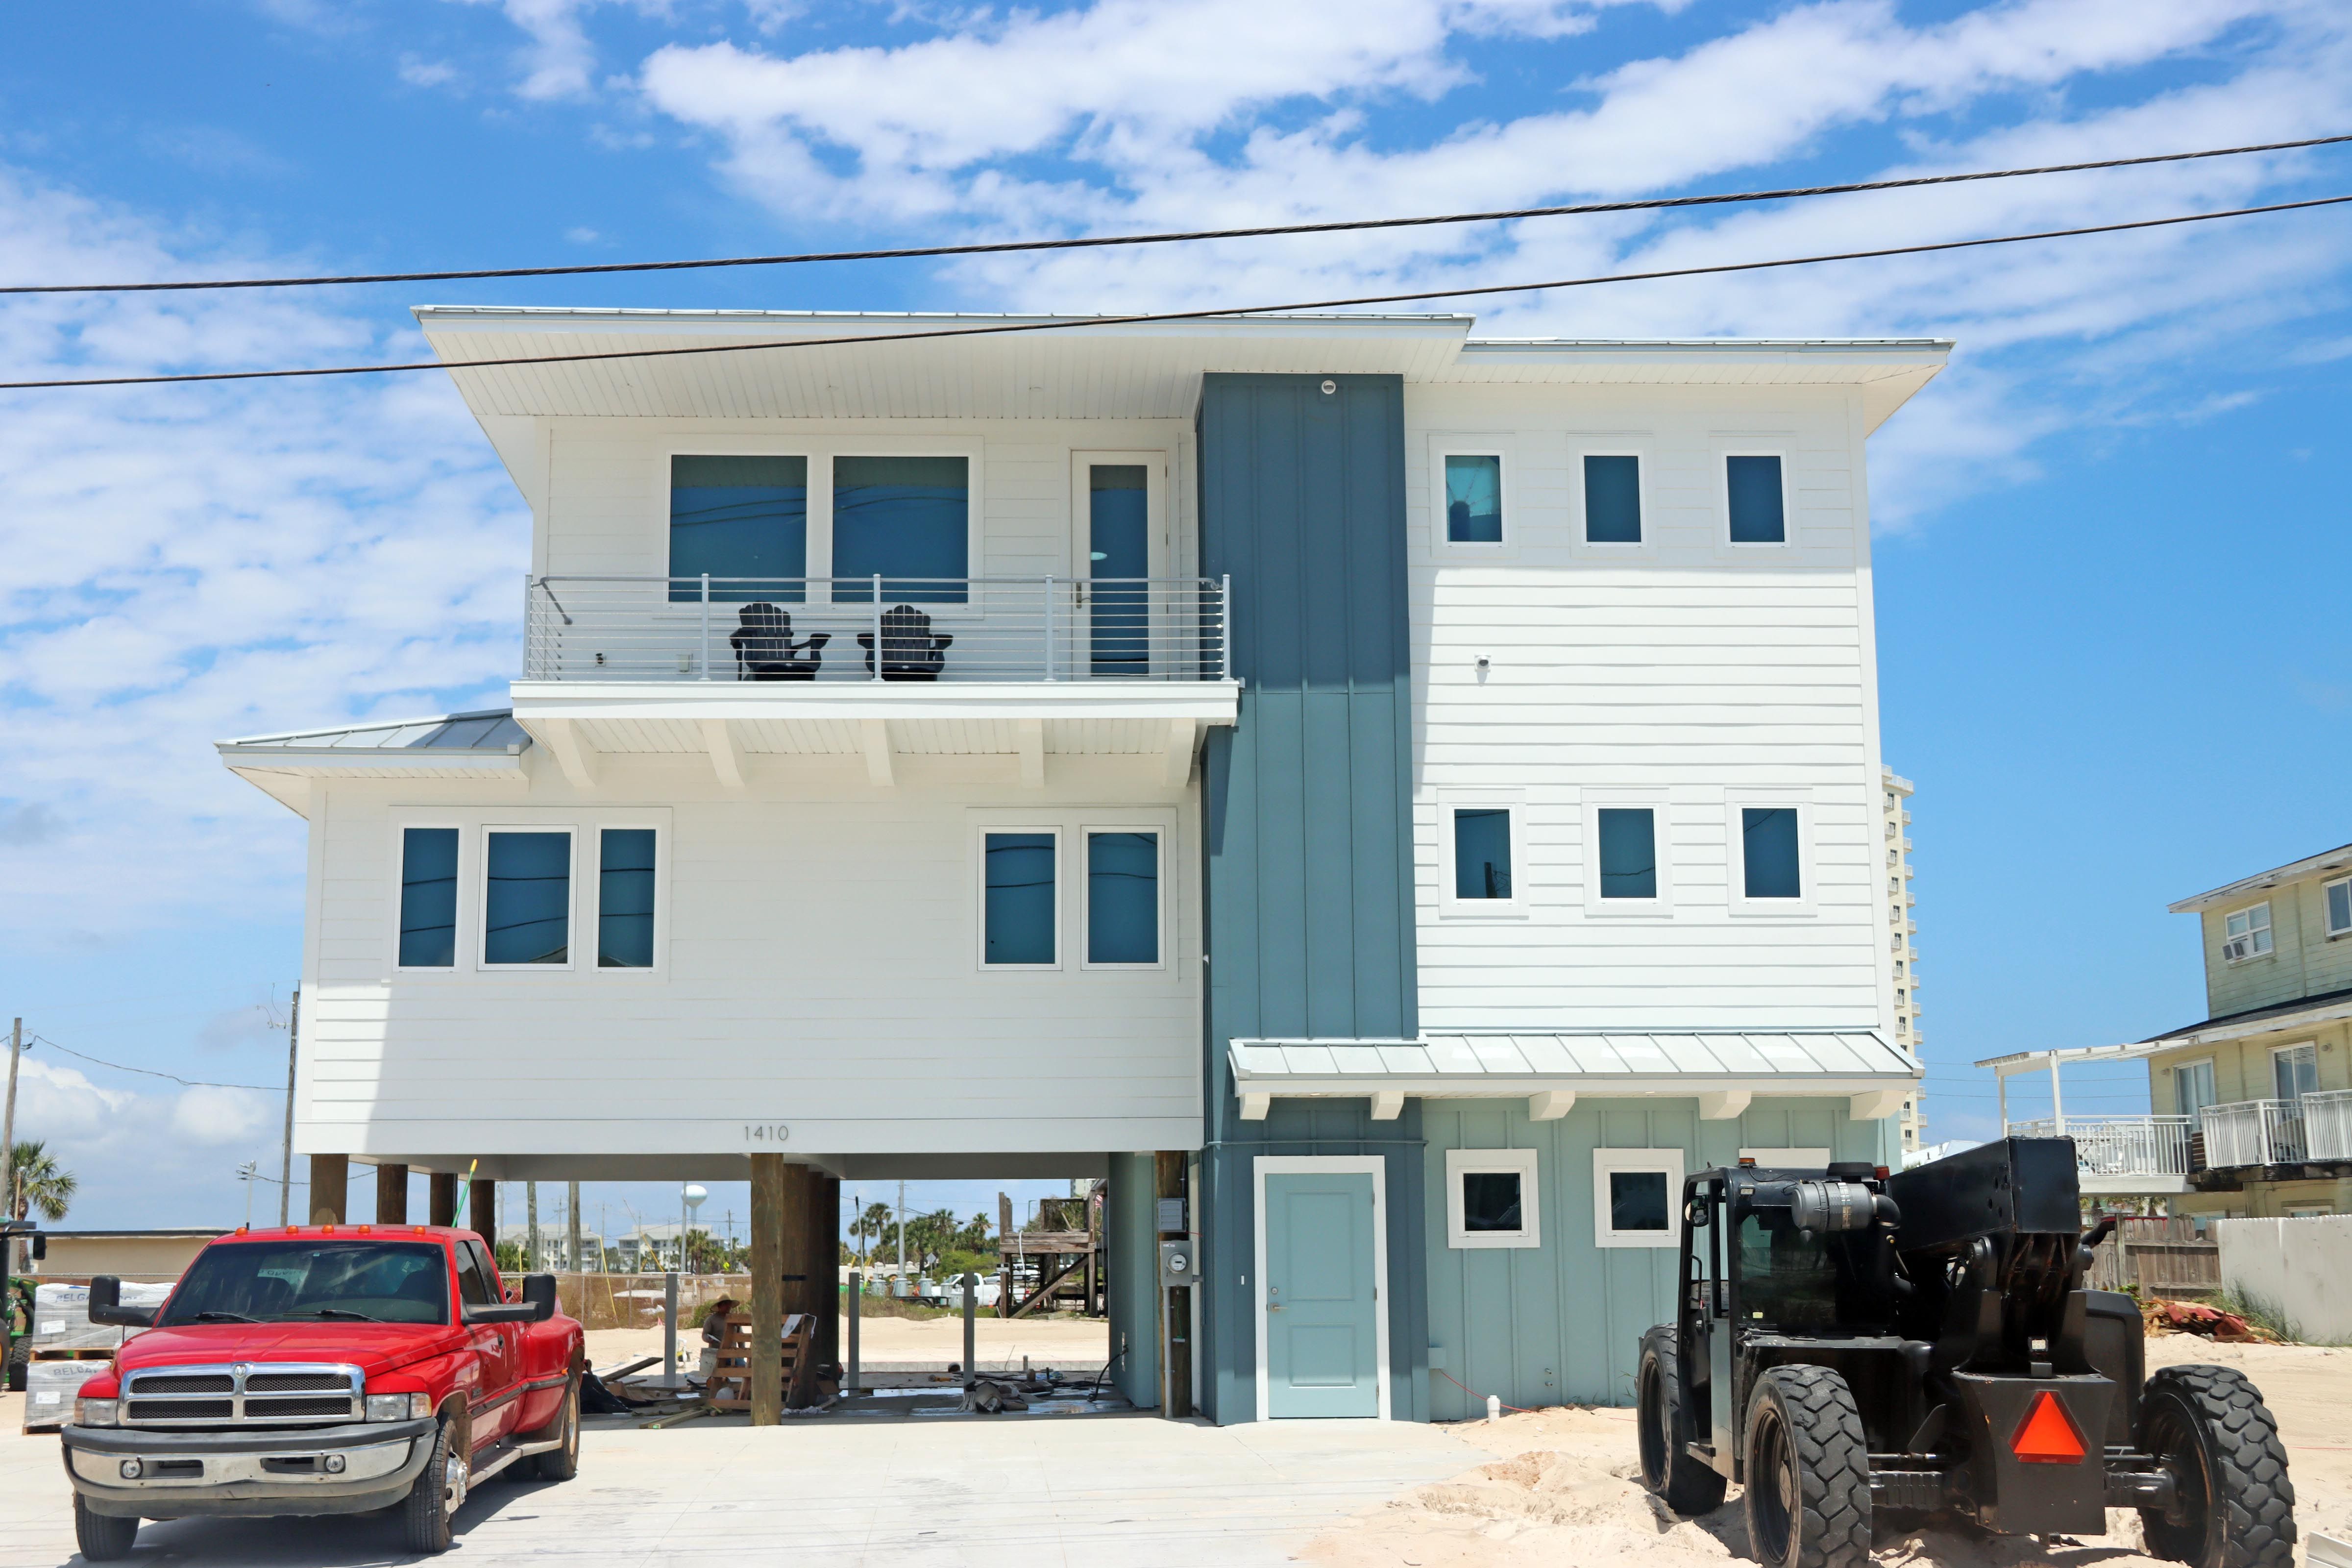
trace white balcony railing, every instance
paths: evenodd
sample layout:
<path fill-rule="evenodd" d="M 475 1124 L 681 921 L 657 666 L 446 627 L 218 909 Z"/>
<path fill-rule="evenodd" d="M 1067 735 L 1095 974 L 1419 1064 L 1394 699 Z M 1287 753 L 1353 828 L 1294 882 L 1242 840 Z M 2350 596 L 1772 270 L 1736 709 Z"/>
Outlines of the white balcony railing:
<path fill-rule="evenodd" d="M 2205 1165 L 2213 1169 L 2299 1163 L 2306 1158 L 2304 1100 L 2273 1099 L 2204 1107 L 2200 1114 Z"/>
<path fill-rule="evenodd" d="M 2304 1114 L 2306 1158 L 2312 1161 L 2352 1161 L 2352 1090 L 2331 1090 L 2305 1093 L 2301 1100 Z"/>
<path fill-rule="evenodd" d="M 528 579 L 524 679 L 534 681 L 923 681 L 1218 680 L 1230 679 L 1229 579 L 914 578 L 880 577 L 777 579 L 561 575 Z"/>
<path fill-rule="evenodd" d="M 2119 1176 L 2185 1176 L 2189 1171 L 2190 1117 L 2147 1114 L 2143 1116 L 2066 1117 L 2063 1129 L 2053 1120 L 2009 1123 L 2011 1136 L 2039 1137 L 2067 1136 L 2075 1142 L 2078 1170 L 2084 1175 Z"/>

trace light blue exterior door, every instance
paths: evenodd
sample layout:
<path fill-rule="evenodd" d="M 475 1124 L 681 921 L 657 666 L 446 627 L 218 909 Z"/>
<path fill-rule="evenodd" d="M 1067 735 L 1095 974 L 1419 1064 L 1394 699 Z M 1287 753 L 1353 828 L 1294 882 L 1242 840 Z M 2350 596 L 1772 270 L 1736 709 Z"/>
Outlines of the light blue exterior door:
<path fill-rule="evenodd" d="M 1265 1176 L 1267 1404 L 1270 1417 L 1379 1417 L 1373 1184 L 1370 1173 L 1269 1173 Z"/>

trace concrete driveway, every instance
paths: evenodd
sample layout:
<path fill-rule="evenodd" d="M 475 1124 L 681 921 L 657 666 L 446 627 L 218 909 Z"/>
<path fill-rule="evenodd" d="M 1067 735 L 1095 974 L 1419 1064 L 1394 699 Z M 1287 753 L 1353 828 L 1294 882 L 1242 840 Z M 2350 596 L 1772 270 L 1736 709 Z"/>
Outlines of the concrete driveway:
<path fill-rule="evenodd" d="M 452 1568 L 512 1564 L 800 1563 L 1019 1563 L 1028 1568 L 1118 1562 L 1122 1567 L 1281 1563 L 1323 1528 L 1408 1488 L 1460 1473 L 1492 1457 L 1430 1426 L 1368 1422 L 1297 1422 L 1219 1428 L 1137 1415 L 811 1422 L 754 1431 L 735 1416 L 647 1433 L 613 1417 L 584 1431 L 582 1474 L 572 1483 L 489 1481 L 459 1515 Z M 186 1568 L 371 1564 L 416 1561 L 400 1551 L 396 1521 L 380 1516 L 296 1521 L 184 1521 L 144 1525 L 132 1563 Z M 17 1436 L 21 1394 L 0 1402 L 0 1489 L 9 1517 L 0 1534 L 0 1568 L 48 1568 L 78 1560 L 56 1437 Z"/>

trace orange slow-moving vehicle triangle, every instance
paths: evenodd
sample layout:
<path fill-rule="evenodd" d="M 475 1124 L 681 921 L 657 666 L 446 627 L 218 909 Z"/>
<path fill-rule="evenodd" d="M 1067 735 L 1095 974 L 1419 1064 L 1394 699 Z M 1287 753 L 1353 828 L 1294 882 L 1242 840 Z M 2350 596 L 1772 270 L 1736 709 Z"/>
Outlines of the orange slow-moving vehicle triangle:
<path fill-rule="evenodd" d="M 2020 1460 L 2030 1463 L 2075 1464 L 2085 1458 L 2088 1448 L 2064 1405 L 2052 1390 L 2040 1390 L 2011 1441 L 2012 1451 Z"/>

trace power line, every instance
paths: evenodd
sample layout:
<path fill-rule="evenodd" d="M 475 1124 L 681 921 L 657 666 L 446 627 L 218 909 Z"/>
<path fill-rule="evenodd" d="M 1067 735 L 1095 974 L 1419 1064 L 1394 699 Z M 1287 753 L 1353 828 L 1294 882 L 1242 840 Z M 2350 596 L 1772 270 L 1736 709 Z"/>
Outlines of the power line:
<path fill-rule="evenodd" d="M 163 1079 L 189 1087 L 209 1087 L 250 1090 L 266 1093 L 286 1093 L 285 1089 L 188 1079 L 168 1073 L 107 1061 L 67 1047 L 45 1037 L 34 1036 L 31 1039 L 78 1058 L 110 1069 Z"/>
<path fill-rule="evenodd" d="M 1445 226 L 1534 218 L 1684 208 L 1922 187 L 2075 172 L 2084 172 L 2301 149 L 2352 142 L 2350 133 L 2271 143 L 2060 164 L 1823 185 L 1439 215 L 1155 233 L 842 251 L 637 262 L 255 279 L 203 279 L 131 283 L 0 286 L 0 294 L 122 293 L 326 286 L 593 275 L 1067 250 Z"/>
<path fill-rule="evenodd" d="M 1947 251 L 2154 228 L 2341 205 L 2352 202 L 2349 195 L 2250 207 L 2047 231 L 1790 258 L 1512 284 L 1468 286 L 1277 304 L 1122 314 L 823 338 L 795 339 L 690 347 L 320 367 L 26 381 L 0 383 L 0 391 L 280 379 L 615 361 L 982 336 L 1341 309 L 1348 307 L 1479 297 L 1740 272 Z"/>

